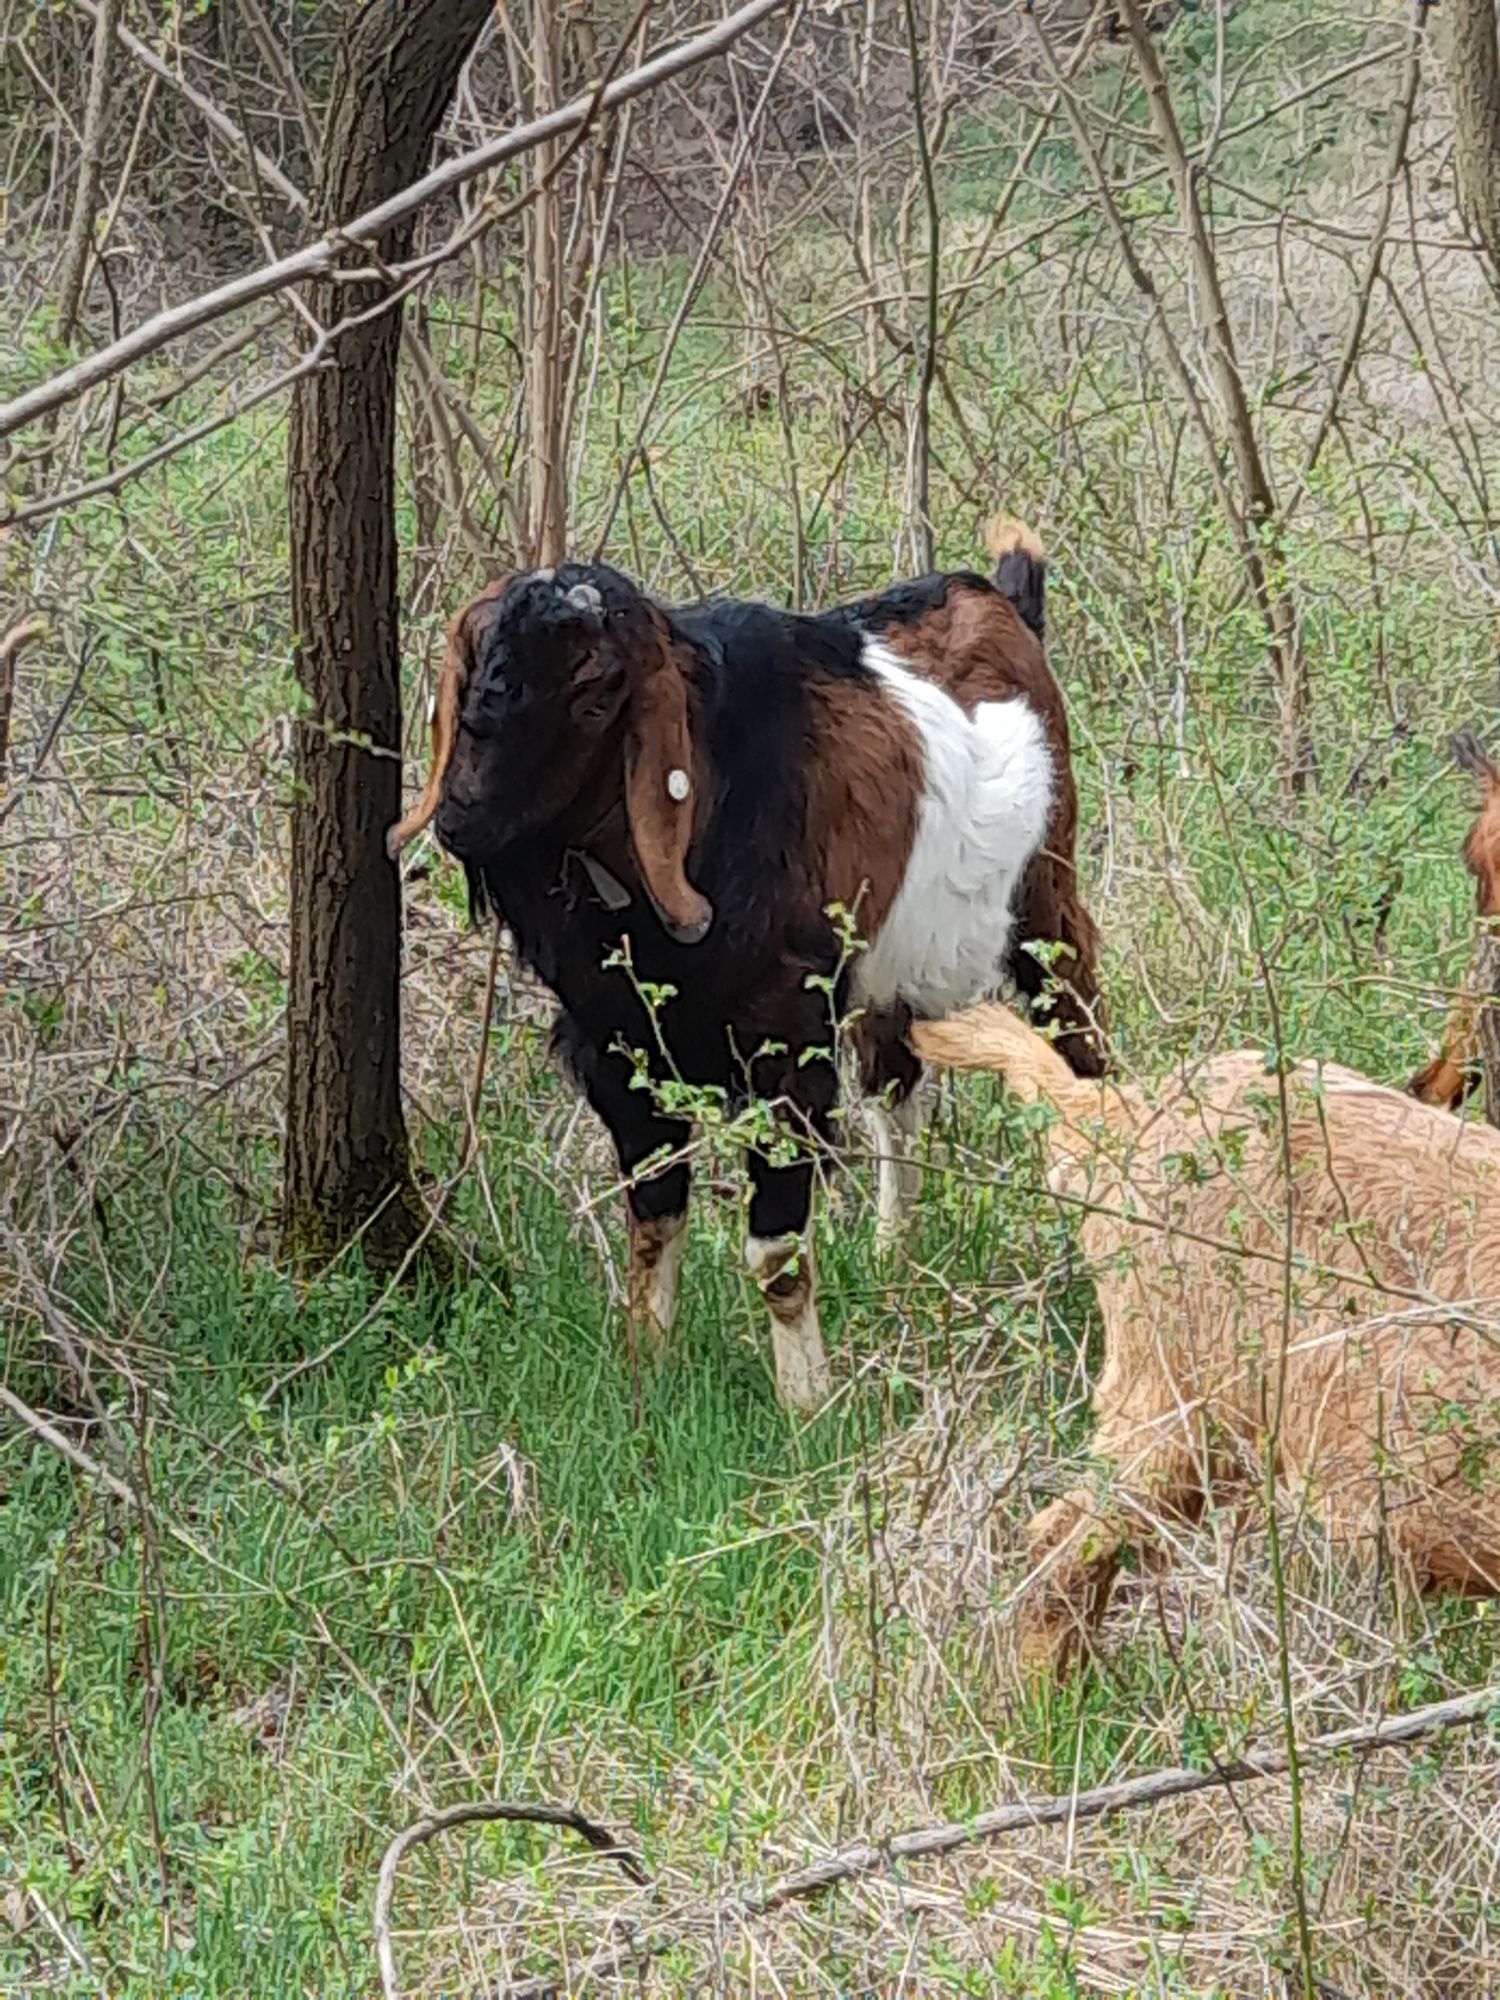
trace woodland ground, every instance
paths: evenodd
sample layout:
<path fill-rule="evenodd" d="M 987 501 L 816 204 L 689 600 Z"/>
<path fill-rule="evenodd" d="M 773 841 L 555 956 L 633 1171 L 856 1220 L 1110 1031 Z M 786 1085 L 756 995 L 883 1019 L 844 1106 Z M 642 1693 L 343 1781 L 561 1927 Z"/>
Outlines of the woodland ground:
<path fill-rule="evenodd" d="M 26 559 L 66 585 L 86 672 L 50 770 L 0 831 L 8 969 L 0 984 L 11 1212 L 5 1378 L 29 1401 L 60 1408 L 57 1341 L 71 1338 L 138 1447 L 135 1473 L 197 1552 L 90 1489 L 54 1453 L 7 1432 L 0 1454 L 0 1989 L 158 1997 L 371 1993 L 374 1874 L 390 1835 L 431 1804 L 492 1795 L 573 1798 L 640 1848 L 668 1911 L 717 1885 L 777 1874 L 840 1840 L 1278 1739 L 1282 1704 L 1265 1534 L 1230 1512 L 1175 1534 L 1165 1572 L 1123 1586 L 1095 1673 L 1048 1698 L 1020 1696 L 1006 1651 L 1017 1532 L 1038 1498 L 1068 1482 L 1085 1447 L 1091 1293 L 1016 1120 L 987 1086 L 943 1094 L 919 1231 L 903 1267 L 875 1263 L 867 1170 L 857 1158 L 823 1205 L 820 1282 L 845 1388 L 825 1417 L 797 1429 L 775 1407 L 759 1313 L 742 1273 L 734 1159 L 706 1161 L 674 1357 L 635 1387 L 618 1323 L 619 1203 L 598 1134 L 546 1063 L 544 1005 L 503 963 L 474 1163 L 453 1192 L 456 1283 L 383 1291 L 351 1260 L 301 1291 L 272 1262 L 291 708 L 281 418 L 270 408 L 38 536 Z M 1488 524 L 1500 323 L 1466 262 L 1431 264 L 1436 310 L 1400 249 L 1341 432 L 1290 531 L 1286 566 L 1302 614 L 1319 777 L 1301 797 L 1282 791 L 1264 653 L 1194 443 L 1145 377 L 1134 304 L 1103 276 L 1085 307 L 1063 278 L 1096 253 L 1094 216 L 1011 258 L 944 350 L 965 424 L 937 413 L 939 560 L 973 563 L 983 514 L 1002 502 L 1040 520 L 1052 549 L 1051 654 L 1072 701 L 1087 874 L 1121 1052 L 1142 1070 L 1280 1030 L 1286 1044 L 1400 1082 L 1427 1050 L 1468 947 L 1471 897 L 1457 856 L 1469 800 L 1446 762 L 1451 729 L 1495 724 L 1495 551 Z M 1118 1821 L 1027 1836 L 745 1928 L 700 1917 L 650 1992 L 1250 1995 L 1296 1990 L 1287 1786 L 1271 1783 Z M 858 404 L 849 347 L 811 334 L 792 356 L 788 418 L 744 398 L 736 299 L 710 289 L 673 360 L 646 480 L 632 479 L 611 553 L 668 595 L 703 586 L 785 596 L 800 509 L 809 600 L 825 601 L 909 567 L 900 422 Z M 1310 1920 L 1325 1994 L 1464 1996 L 1500 1991 L 1495 1746 L 1483 1733 L 1306 1773 L 1303 1804 Z M 592 1949 L 640 1895 L 551 1837 L 478 1828 L 414 1855 L 397 1894 L 398 1955 L 411 1993 L 473 1993 Z M 1315 106 L 1272 165 L 1252 134 L 1220 169 L 1330 222 L 1291 329 L 1264 278 L 1273 251 L 1225 230 L 1226 271 L 1273 456 L 1295 468 L 1344 319 L 1377 142 Z M 1340 1572 L 1309 1524 L 1289 1519 L 1290 1691 L 1303 1733 L 1496 1679 L 1499 1620 L 1487 1606 L 1396 1607 L 1381 1582 Z M 489 944 L 466 926 L 456 874 L 426 850 L 408 894 L 407 1058 L 413 1143 L 432 1189 L 460 1166 Z M 574 512 L 596 518 L 686 267 L 644 258 L 615 268 Z M 505 283 L 433 304 L 434 345 L 497 423 L 506 412 Z M 460 555 L 410 572 L 411 715 L 419 719 L 442 618 L 479 569 Z M 979 136 L 949 165 L 944 214 L 959 258 L 1013 156 Z M 836 323 L 839 301 L 812 230 L 776 273 L 802 324 Z M 22 756 L 72 679 L 62 647 L 32 657 L 12 737 Z M 1061 139 L 1035 162 L 1038 226 L 1084 188 Z M 1318 53 L 1329 66 L 1391 26 L 1349 22 Z M 1287 88 L 1289 56 L 1244 97 L 1249 108 Z M 1424 203 L 1422 168 L 1412 232 L 1444 237 Z"/>

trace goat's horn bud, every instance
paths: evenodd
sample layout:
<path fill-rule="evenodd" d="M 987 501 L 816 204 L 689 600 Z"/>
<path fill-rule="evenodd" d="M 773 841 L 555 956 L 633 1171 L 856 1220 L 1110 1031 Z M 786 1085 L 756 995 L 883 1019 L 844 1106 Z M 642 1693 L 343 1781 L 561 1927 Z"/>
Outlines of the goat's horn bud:
<path fill-rule="evenodd" d="M 602 598 L 597 589 L 586 583 L 579 583 L 572 587 L 566 594 L 565 602 L 571 607 L 579 611 L 598 615 L 602 610 Z"/>
<path fill-rule="evenodd" d="M 666 788 L 670 797 L 679 804 L 688 798 L 690 791 L 690 782 L 687 772 L 680 768 L 674 768 L 669 771 L 666 781 Z"/>

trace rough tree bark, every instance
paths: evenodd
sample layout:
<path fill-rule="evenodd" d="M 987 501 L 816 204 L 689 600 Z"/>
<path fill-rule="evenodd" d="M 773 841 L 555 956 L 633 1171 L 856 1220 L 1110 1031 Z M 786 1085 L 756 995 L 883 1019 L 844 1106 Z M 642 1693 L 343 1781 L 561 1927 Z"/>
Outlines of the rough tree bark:
<path fill-rule="evenodd" d="M 1449 78 L 1454 118 L 1455 162 L 1460 206 L 1466 220 L 1480 240 L 1489 261 L 1492 281 L 1500 283 L 1500 39 L 1497 35 L 1496 0 L 1449 0 Z"/>
<path fill-rule="evenodd" d="M 96 12 L 89 86 L 86 102 L 78 180 L 58 284 L 58 334 L 63 342 L 71 340 L 82 306 L 93 243 L 95 219 L 108 123 L 109 98 L 116 59 L 116 35 L 123 8 L 123 0 L 101 0 Z"/>
<path fill-rule="evenodd" d="M 284 1242 L 296 1259 L 322 1258 L 359 1233 L 369 1262 L 386 1268 L 408 1252 L 419 1226 L 399 1091 L 400 884 L 382 837 L 400 810 L 400 649 L 394 497 L 394 426 L 400 307 L 345 332 L 326 364 L 297 383 L 292 404 L 289 451 L 292 610 L 298 678 L 307 702 L 295 739 Z M 493 0 L 348 0 L 315 189 L 314 213 L 325 227 L 396 194 L 426 170 L 436 131 Z M 305 303 L 324 326 L 377 302 L 379 291 L 322 278 L 309 286 Z M 410 251 L 409 218 L 380 239 L 379 256 L 394 263 Z"/>

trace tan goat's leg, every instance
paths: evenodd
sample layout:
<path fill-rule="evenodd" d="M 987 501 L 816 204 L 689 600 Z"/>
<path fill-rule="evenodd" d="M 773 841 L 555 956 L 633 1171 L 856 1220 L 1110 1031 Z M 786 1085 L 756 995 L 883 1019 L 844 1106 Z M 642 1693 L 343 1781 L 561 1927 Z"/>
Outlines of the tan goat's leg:
<path fill-rule="evenodd" d="M 1122 1483 L 1110 1492 L 1081 1485 L 1034 1516 L 1025 1536 L 1031 1574 L 1017 1613 L 1017 1649 L 1023 1673 L 1050 1672 L 1064 1677 L 1087 1650 L 1107 1608 L 1124 1549 L 1150 1539 L 1153 1514 L 1187 1514 L 1204 1493 L 1201 1468 L 1183 1435 L 1164 1436 L 1142 1451 L 1140 1428 L 1116 1421 L 1102 1427 L 1095 1441 L 1095 1455 L 1114 1466 Z"/>
<path fill-rule="evenodd" d="M 1080 1487 L 1036 1514 L 1025 1532 L 1029 1575 L 1016 1615 L 1016 1654 L 1024 1677 L 1067 1676 L 1088 1648 L 1107 1605 L 1117 1571 L 1124 1534 L 1122 1522 L 1112 1509 L 1102 1508 L 1088 1487 Z"/>

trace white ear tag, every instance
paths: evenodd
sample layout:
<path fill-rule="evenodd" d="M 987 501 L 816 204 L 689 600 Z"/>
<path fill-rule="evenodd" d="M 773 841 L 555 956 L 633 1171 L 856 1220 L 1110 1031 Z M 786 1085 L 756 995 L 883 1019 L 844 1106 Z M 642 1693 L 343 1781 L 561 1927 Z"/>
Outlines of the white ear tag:
<path fill-rule="evenodd" d="M 674 768 L 669 771 L 666 781 L 666 788 L 669 795 L 673 800 L 680 803 L 688 798 L 690 791 L 690 781 L 687 772 L 680 768 Z"/>

